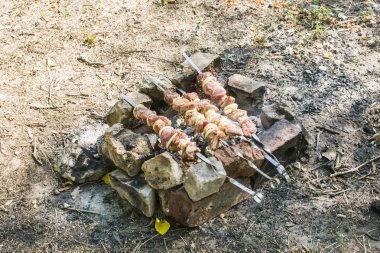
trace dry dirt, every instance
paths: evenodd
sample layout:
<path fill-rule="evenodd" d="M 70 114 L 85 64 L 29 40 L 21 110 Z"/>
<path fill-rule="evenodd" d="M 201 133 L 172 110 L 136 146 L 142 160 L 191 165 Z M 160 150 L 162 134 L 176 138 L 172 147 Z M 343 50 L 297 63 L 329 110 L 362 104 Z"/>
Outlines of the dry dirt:
<path fill-rule="evenodd" d="M 330 175 L 335 172 L 350 169 L 380 154 L 379 142 L 369 140 L 379 129 L 380 99 L 379 4 L 372 1 L 235 1 L 192 1 L 178 0 L 176 4 L 162 7 L 158 1 L 107 0 L 91 1 L 19 1 L 1 0 L 0 8 L 0 252 L 7 252 L 213 252 L 380 252 L 380 215 L 370 210 L 370 202 L 380 199 L 379 161 L 369 164 L 356 172 L 332 179 Z M 102 182 L 77 186 L 56 196 L 54 190 L 61 188 L 64 182 L 53 170 L 54 151 L 58 150 L 78 132 L 89 138 L 97 138 L 84 126 L 98 124 L 121 93 L 134 90 L 147 73 L 165 73 L 171 76 L 179 67 L 183 50 L 191 53 L 199 50 L 222 54 L 221 78 L 238 73 L 258 78 L 268 84 L 267 100 L 285 102 L 291 107 L 315 140 L 298 164 L 289 170 L 296 183 L 290 185 L 283 184 L 276 191 L 265 187 L 266 201 L 259 207 L 251 200 L 238 205 L 225 214 L 195 229 L 187 229 L 172 222 L 172 228 L 164 237 L 156 235 L 151 220 L 135 212 Z M 98 213 L 94 214 L 64 210 L 59 207 L 65 202 Z M 320 155 L 328 149 L 338 151 L 340 161 L 328 161 Z M 304 8 L 315 11 L 300 12 Z M 321 10 L 315 4 L 324 6 Z"/>

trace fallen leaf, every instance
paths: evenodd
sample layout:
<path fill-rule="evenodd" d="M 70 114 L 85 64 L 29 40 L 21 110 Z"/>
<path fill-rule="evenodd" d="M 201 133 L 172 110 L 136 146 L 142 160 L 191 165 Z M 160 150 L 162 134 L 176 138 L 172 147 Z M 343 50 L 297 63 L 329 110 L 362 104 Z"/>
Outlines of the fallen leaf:
<path fill-rule="evenodd" d="M 102 178 L 103 182 L 107 185 L 111 184 L 110 183 L 110 178 L 109 173 L 106 173 Z"/>
<path fill-rule="evenodd" d="M 158 218 L 156 218 L 155 225 L 155 230 L 161 235 L 165 235 L 168 231 L 170 227 L 170 223 L 169 222 L 165 220 L 161 220 Z"/>
<path fill-rule="evenodd" d="M 88 36 L 85 41 L 86 42 L 89 44 L 93 44 L 95 41 L 95 37 L 93 36 Z"/>

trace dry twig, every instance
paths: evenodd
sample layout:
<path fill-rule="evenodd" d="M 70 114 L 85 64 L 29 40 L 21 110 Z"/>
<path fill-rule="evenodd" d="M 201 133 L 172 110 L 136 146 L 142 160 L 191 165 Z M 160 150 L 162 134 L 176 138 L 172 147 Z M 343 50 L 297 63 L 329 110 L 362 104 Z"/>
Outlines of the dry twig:
<path fill-rule="evenodd" d="M 330 128 L 328 128 L 324 126 L 315 126 L 318 128 L 326 131 L 330 133 L 340 135 L 340 132 L 334 130 Z"/>
<path fill-rule="evenodd" d="M 333 177 L 340 176 L 345 174 L 354 172 L 358 170 L 363 167 L 369 163 L 373 162 L 380 158 L 380 156 L 378 156 L 374 158 L 365 162 L 358 166 L 350 170 L 341 172 L 338 172 L 330 175 L 331 179 Z"/>
<path fill-rule="evenodd" d="M 41 166 L 42 164 L 43 163 L 39 160 L 37 152 L 37 139 L 35 136 L 33 143 L 33 151 L 32 155 L 34 159 L 37 163 L 37 164 Z"/>
<path fill-rule="evenodd" d="M 61 208 L 66 210 L 79 212 L 82 213 L 88 213 L 93 214 L 102 215 L 102 214 L 92 211 L 82 209 L 78 209 L 69 207 L 62 206 Z"/>
<path fill-rule="evenodd" d="M 82 55 L 80 55 L 77 59 L 77 60 L 86 64 L 90 66 L 97 67 L 103 67 L 112 63 L 116 61 L 117 60 L 119 59 L 117 58 L 115 58 L 110 61 L 106 63 L 100 62 L 94 62 L 87 59 Z"/>
<path fill-rule="evenodd" d="M 142 245 L 143 246 L 145 244 L 149 241 L 155 238 L 155 237 L 159 235 L 160 234 L 157 234 L 153 236 L 146 240 L 147 241 L 142 242 L 140 241 L 136 246 L 132 252 L 133 253 L 134 253 L 138 252 Z"/>

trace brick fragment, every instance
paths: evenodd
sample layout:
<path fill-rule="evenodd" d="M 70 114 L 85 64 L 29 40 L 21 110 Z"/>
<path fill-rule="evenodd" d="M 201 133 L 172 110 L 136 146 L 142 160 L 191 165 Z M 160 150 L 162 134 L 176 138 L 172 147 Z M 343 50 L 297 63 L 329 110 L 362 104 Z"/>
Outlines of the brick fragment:
<path fill-rule="evenodd" d="M 232 148 L 228 147 L 224 147 L 215 151 L 215 157 L 220 161 L 221 161 L 227 173 L 227 175 L 233 178 L 244 177 L 248 177 L 253 175 L 256 173 L 255 170 L 250 167 L 245 160 L 236 155 Z M 237 149 L 249 159 L 254 162 L 254 164 L 260 168 L 264 161 L 264 157 L 262 152 L 258 149 L 254 149 L 249 143 L 245 142 L 241 142 L 233 146 Z"/>
<path fill-rule="evenodd" d="M 295 162 L 300 153 L 304 150 L 306 146 L 306 142 L 305 137 L 301 123 L 294 121 L 290 121 L 283 119 L 275 123 L 268 129 L 260 133 L 259 136 L 260 140 L 268 147 L 277 158 L 283 166 L 285 166 L 293 162 Z M 252 178 L 252 182 L 255 187 L 260 187 L 267 179 L 263 177 L 259 174 L 255 174 Z M 262 169 L 267 175 L 273 176 L 277 174 L 277 172 L 273 166 L 267 161 Z"/>
<path fill-rule="evenodd" d="M 173 218 L 178 222 L 186 226 L 193 227 L 198 226 L 206 221 L 211 219 L 226 211 L 235 205 L 249 198 L 250 195 L 228 182 L 225 182 L 217 193 L 211 195 L 196 202 L 192 201 L 189 197 L 184 187 L 178 189 L 170 190 L 168 203 L 169 211 Z M 249 178 L 239 178 L 238 181 L 248 187 L 250 182 Z"/>

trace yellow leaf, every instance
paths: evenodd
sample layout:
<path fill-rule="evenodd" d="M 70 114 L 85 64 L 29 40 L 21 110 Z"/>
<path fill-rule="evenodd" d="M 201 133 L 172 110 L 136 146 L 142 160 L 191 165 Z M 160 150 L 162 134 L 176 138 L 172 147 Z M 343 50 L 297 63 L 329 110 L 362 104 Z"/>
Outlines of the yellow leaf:
<path fill-rule="evenodd" d="M 170 227 L 170 223 L 169 222 L 165 220 L 161 220 L 158 218 L 156 218 L 155 225 L 155 230 L 161 235 L 162 235 L 166 234 Z"/>
<path fill-rule="evenodd" d="M 93 44 L 95 41 L 95 37 L 91 36 L 89 36 L 86 38 L 86 42 L 89 44 Z"/>
<path fill-rule="evenodd" d="M 111 184 L 110 183 L 110 177 L 108 172 L 107 174 L 105 174 L 102 178 L 103 182 L 107 185 Z"/>

